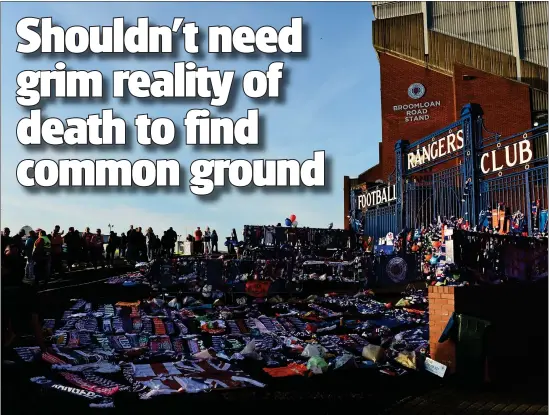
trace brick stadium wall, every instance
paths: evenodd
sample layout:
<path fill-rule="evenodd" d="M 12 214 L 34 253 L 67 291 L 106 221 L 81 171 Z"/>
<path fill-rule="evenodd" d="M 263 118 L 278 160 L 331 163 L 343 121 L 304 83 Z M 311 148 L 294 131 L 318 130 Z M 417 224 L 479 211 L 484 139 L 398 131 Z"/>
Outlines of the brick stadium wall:
<path fill-rule="evenodd" d="M 449 76 L 430 68 L 415 64 L 386 53 L 379 53 L 381 82 L 382 141 L 379 151 L 379 165 L 372 166 L 359 177 L 361 182 L 373 182 L 378 179 L 386 180 L 395 168 L 394 144 L 401 138 L 413 142 L 447 126 L 458 119 L 463 106 L 468 103 L 480 104 L 484 112 L 485 124 L 487 129 L 507 136 L 527 130 L 532 127 L 530 90 L 528 85 L 474 69 L 461 64 L 454 64 L 454 76 Z M 442 106 L 428 109 L 430 120 L 405 122 L 405 111 L 393 112 L 393 106 L 427 101 L 440 101 Z M 425 85 L 425 95 L 419 100 L 411 99 L 408 95 L 408 87 L 415 82 Z M 463 79 L 466 74 L 473 79 Z"/>
<path fill-rule="evenodd" d="M 456 368 L 456 358 L 455 345 L 452 340 L 448 340 L 443 343 L 439 343 L 438 341 L 444 330 L 450 317 L 455 310 L 455 304 L 454 293 L 455 287 L 442 287 L 432 286 L 428 288 L 429 314 L 429 340 L 431 357 L 435 360 L 447 366 L 449 373 L 454 373 Z"/>
<path fill-rule="evenodd" d="M 398 140 L 403 139 L 413 142 L 455 121 L 455 106 L 453 92 L 453 81 L 451 77 L 441 73 L 384 53 L 379 53 L 381 88 L 382 136 L 382 154 L 380 160 L 382 177 L 377 177 L 370 181 L 380 178 L 384 180 L 395 168 L 394 146 Z M 397 105 L 412 104 L 426 101 L 440 101 L 441 106 L 429 109 L 429 120 L 412 122 L 405 122 L 406 111 L 393 112 L 393 107 Z M 420 100 L 414 100 L 408 96 L 408 89 L 410 85 L 417 82 L 423 84 L 425 88 L 425 94 Z"/>
<path fill-rule="evenodd" d="M 493 382 L 507 383 L 517 379 L 526 382 L 535 379 L 533 383 L 547 382 L 548 347 L 547 280 L 532 284 L 508 284 L 484 286 L 450 287 L 428 287 L 430 352 L 433 359 L 448 366 L 448 373 L 461 372 L 460 367 L 468 363 L 456 360 L 456 345 L 451 339 L 442 343 L 437 342 L 453 312 L 489 321 L 492 325 L 485 335 L 485 351 L 487 358 L 487 368 L 486 377 Z M 534 364 L 523 364 L 531 360 Z"/>
<path fill-rule="evenodd" d="M 450 76 L 437 71 L 405 60 L 380 51 L 379 55 L 381 84 L 382 142 L 378 144 L 377 149 L 380 162 L 359 175 L 359 183 L 374 182 L 379 179 L 386 181 L 395 170 L 395 158 L 394 147 L 397 140 L 404 139 L 413 142 L 441 129 L 457 120 L 464 105 L 471 103 L 480 104 L 484 112 L 485 125 L 487 130 L 499 133 L 504 137 L 518 133 L 532 128 L 530 90 L 528 85 L 501 77 L 459 64 L 454 64 L 454 75 Z M 440 101 L 440 107 L 428 108 L 429 120 L 406 122 L 405 111 L 394 112 L 393 106 L 428 101 Z M 415 82 L 425 85 L 425 94 L 419 101 L 408 97 L 408 87 Z M 349 206 L 349 190 L 344 184 L 344 222 L 347 226 L 347 217 Z M 455 164 L 457 159 L 436 167 L 437 171 L 448 168 L 450 163 Z M 504 152 L 499 151 L 496 159 L 499 166 L 503 162 Z M 374 148 L 369 142 L 364 144 Z M 515 170 L 524 170 L 522 166 Z"/>
<path fill-rule="evenodd" d="M 531 104 L 530 99 L 530 90 L 527 84 L 492 75 L 460 64 L 455 64 L 453 82 L 456 106 L 455 119 L 459 118 L 461 108 L 468 103 L 479 103 L 484 111 L 484 118 L 487 129 L 499 133 L 504 137 L 512 135 L 532 128 Z M 469 80 L 464 79 L 465 74 L 474 78 Z"/>

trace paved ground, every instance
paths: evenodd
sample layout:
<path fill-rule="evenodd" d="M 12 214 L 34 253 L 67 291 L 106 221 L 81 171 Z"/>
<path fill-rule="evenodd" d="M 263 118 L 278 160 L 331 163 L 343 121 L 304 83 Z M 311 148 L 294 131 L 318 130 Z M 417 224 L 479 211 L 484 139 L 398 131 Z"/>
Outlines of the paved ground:
<path fill-rule="evenodd" d="M 497 392 L 466 390 L 449 385 L 417 397 L 411 397 L 385 410 L 385 414 L 404 414 L 408 415 L 421 414 L 489 414 L 494 415 L 499 414 L 520 415 L 548 413 L 547 396 L 543 396 L 517 392 Z"/>

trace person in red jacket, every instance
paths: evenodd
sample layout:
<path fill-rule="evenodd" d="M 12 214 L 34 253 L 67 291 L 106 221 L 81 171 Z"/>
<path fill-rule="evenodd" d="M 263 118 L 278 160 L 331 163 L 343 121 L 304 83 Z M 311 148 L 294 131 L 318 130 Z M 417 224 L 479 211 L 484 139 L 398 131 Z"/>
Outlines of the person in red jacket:
<path fill-rule="evenodd" d="M 195 238 L 195 243 L 194 252 L 197 253 L 201 253 L 203 252 L 202 241 L 202 235 L 203 235 L 201 230 L 200 227 L 197 227 L 194 234 Z"/>

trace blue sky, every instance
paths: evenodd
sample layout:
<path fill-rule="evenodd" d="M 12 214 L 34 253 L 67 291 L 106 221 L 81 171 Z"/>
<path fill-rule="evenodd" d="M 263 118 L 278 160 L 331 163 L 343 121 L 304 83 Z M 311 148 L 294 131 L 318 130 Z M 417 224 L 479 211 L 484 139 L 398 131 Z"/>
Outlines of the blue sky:
<path fill-rule="evenodd" d="M 105 230 L 110 222 L 118 233 L 127 230 L 130 224 L 164 230 L 171 225 L 180 234 L 189 233 L 197 226 L 216 228 L 223 238 L 233 227 L 240 231 L 244 224 L 274 224 L 295 213 L 300 226 L 325 227 L 332 221 L 335 227 L 343 227 L 343 175 L 355 176 L 378 162 L 377 143 L 381 138 L 379 65 L 371 41 L 372 12 L 369 3 L 77 3 L 58 3 L 3 3 L 1 17 L 2 70 L 1 85 L 1 223 L 15 230 L 24 225 L 49 229 L 58 223 L 66 231 L 70 225 L 80 230 L 87 226 Z M 261 27 L 266 24 L 279 28 L 289 24 L 292 17 L 302 17 L 309 28 L 308 59 L 285 58 L 285 70 L 290 70 L 289 82 L 285 83 L 286 100 L 283 104 L 272 101 L 253 101 L 239 92 L 233 109 L 221 114 L 236 119 L 246 115 L 246 109 L 258 107 L 266 122 L 265 144 L 261 152 L 249 148 L 200 150 L 183 144 L 176 149 L 147 149 L 137 144 L 133 132 L 126 140 L 135 142 L 129 149 L 114 151 L 105 148 L 86 150 L 44 148 L 32 151 L 21 145 L 16 138 L 16 126 L 19 119 L 28 115 L 28 109 L 19 107 L 15 101 L 16 75 L 23 70 L 51 70 L 59 57 L 43 57 L 31 60 L 15 52 L 19 39 L 15 31 L 17 20 L 30 17 L 53 17 L 54 23 L 66 27 L 73 25 L 110 25 L 113 17 L 124 17 L 126 22 L 135 23 L 137 18 L 148 16 L 153 23 L 170 25 L 174 17 L 185 17 L 186 21 L 194 21 L 202 28 L 213 25 Z M 182 179 L 182 192 L 132 190 L 103 192 L 68 189 L 62 192 L 30 191 L 20 186 L 16 179 L 16 165 L 26 158 L 37 159 L 125 158 L 130 160 L 170 158 L 177 159 L 187 173 Z M 329 191 L 252 191 L 224 190 L 215 198 L 202 199 L 188 191 L 189 167 L 193 160 L 202 158 L 269 159 L 291 158 L 302 160 L 311 158 L 314 150 L 325 150 L 332 161 L 327 182 L 331 184 Z M 104 108 L 112 108 L 132 126 L 135 115 L 146 112 L 151 117 L 170 117 L 181 129 L 184 115 L 189 109 L 205 107 L 190 100 L 153 104 L 136 100 L 123 103 L 112 99 L 107 103 L 89 102 L 69 103 L 50 101 L 42 109 L 48 116 L 61 118 L 82 117 L 99 112 Z M 173 58 L 139 60 L 135 58 L 109 59 L 64 57 L 69 69 L 101 69 L 106 79 L 113 70 L 152 70 L 173 69 Z M 271 61 L 268 56 L 253 60 L 242 56 L 230 60 L 207 54 L 199 60 L 182 52 L 178 60 L 194 60 L 200 66 L 236 71 L 239 76 L 252 69 L 265 70 Z"/>

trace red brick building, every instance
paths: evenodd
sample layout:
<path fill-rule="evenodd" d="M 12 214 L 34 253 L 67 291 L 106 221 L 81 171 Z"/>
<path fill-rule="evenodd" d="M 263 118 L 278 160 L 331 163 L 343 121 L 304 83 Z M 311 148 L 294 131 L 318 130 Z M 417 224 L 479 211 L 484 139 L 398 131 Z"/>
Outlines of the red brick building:
<path fill-rule="evenodd" d="M 386 182 L 395 168 L 395 143 L 399 140 L 407 140 L 412 143 L 456 121 L 463 106 L 469 103 L 479 104 L 484 112 L 485 125 L 487 129 L 506 136 L 530 129 L 536 122 L 547 123 L 547 3 L 508 2 L 488 3 L 475 2 L 457 3 L 450 8 L 446 2 L 373 2 L 375 19 L 373 23 L 373 43 L 379 57 L 381 89 L 382 139 L 379 145 L 379 164 L 369 167 L 356 178 L 344 177 L 344 223 L 348 226 L 347 216 L 350 208 L 350 192 L 352 187 L 365 183 Z M 468 32 L 458 27 L 474 27 L 471 22 L 482 17 L 483 27 L 472 29 Z M 538 30 L 545 30 L 543 38 L 533 31 L 533 26 Z M 375 145 L 368 136 L 368 145 Z"/>

